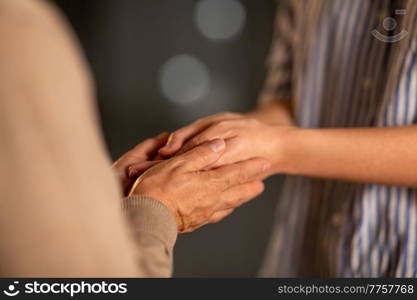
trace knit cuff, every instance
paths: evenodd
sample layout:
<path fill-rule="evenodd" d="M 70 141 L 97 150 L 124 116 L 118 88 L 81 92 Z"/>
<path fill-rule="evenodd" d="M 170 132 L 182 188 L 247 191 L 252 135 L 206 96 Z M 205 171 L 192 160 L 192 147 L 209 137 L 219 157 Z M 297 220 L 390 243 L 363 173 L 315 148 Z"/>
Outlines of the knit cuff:
<path fill-rule="evenodd" d="M 144 195 L 135 195 L 123 199 L 122 205 L 123 211 L 128 217 L 133 227 L 134 232 L 144 232 L 152 235 L 161 240 L 170 252 L 173 248 L 177 237 L 177 226 L 175 218 L 171 211 L 163 204 L 159 201 Z"/>

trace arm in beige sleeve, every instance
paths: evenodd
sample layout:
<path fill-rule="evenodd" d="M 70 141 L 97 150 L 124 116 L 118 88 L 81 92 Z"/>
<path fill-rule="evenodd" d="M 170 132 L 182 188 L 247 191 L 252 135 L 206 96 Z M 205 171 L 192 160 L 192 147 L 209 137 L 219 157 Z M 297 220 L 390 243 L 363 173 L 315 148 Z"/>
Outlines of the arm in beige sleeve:
<path fill-rule="evenodd" d="M 136 245 L 135 251 L 137 264 L 142 271 L 149 277 L 167 277 L 172 275 L 172 259 L 173 247 L 175 243 L 177 235 L 177 226 L 175 218 L 170 210 L 163 204 L 159 201 L 142 195 L 138 196 L 131 196 L 123 200 L 123 210 L 130 223 Z"/>
<path fill-rule="evenodd" d="M 0 202 L 0 276 L 111 276 L 168 276 L 171 272 L 171 254 L 176 235 L 175 228 L 168 210 L 151 199 L 124 200 L 124 210 L 134 228 L 130 232 L 121 208 L 120 196 L 96 121 L 90 77 L 71 33 L 55 9 L 42 1 L 28 0 L 0 0 L 0 139 L 0 188 L 2 195 Z"/>

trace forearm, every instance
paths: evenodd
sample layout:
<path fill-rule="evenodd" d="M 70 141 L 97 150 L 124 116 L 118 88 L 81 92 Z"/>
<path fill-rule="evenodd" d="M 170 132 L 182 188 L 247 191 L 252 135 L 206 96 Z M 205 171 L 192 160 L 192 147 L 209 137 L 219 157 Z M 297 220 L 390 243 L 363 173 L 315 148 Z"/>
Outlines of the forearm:
<path fill-rule="evenodd" d="M 292 111 L 291 100 L 274 100 L 270 101 L 265 101 L 267 102 L 260 101 L 261 103 L 257 108 L 250 112 L 246 114 L 247 117 L 252 118 L 258 119 L 260 121 L 267 123 L 279 125 L 290 125 L 294 124 Z"/>
<path fill-rule="evenodd" d="M 89 75 L 78 49 L 59 14 L 44 1 L 25 1 L 5 0 L 0 2 L 0 10 L 3 14 L 0 20 L 0 65 L 0 134 L 1 138 L 0 157 L 0 188 L 2 195 L 0 202 L 0 236 L 2 243 L 0 262 L 2 276 L 68 276 L 72 277 L 99 276 L 135 276 L 142 274 L 135 264 L 135 250 L 120 209 L 119 193 L 94 117 L 92 92 Z"/>
<path fill-rule="evenodd" d="M 417 186 L 417 127 L 388 128 L 327 129 L 299 129 L 289 130 L 285 136 L 281 135 L 284 150 L 281 161 L 281 171 L 288 174 L 296 174 L 308 176 L 394 185 Z"/>
<path fill-rule="evenodd" d="M 132 235 L 136 245 L 136 263 L 140 272 L 139 276 L 148 277 L 168 277 L 172 275 L 172 263 L 173 249 L 177 235 L 177 226 L 175 218 L 171 211 L 163 204 L 159 201 L 146 196 L 138 195 L 125 198 L 123 202 L 123 211 L 129 223 Z"/>

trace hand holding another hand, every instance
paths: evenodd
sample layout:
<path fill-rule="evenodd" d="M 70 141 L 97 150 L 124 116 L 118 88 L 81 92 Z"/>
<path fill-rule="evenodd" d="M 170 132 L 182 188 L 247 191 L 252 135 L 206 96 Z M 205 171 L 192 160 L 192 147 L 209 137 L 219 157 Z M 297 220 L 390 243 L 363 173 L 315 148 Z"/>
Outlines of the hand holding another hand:
<path fill-rule="evenodd" d="M 237 207 L 260 194 L 263 190 L 263 183 L 258 178 L 269 169 L 271 163 L 261 158 L 255 158 L 209 170 L 205 169 L 220 159 L 225 152 L 225 141 L 217 139 L 201 145 L 185 153 L 165 161 L 151 168 L 139 177 L 131 190 L 130 195 L 140 194 L 149 196 L 162 202 L 173 212 L 176 218 L 179 232 L 190 232 L 208 223 L 218 222 L 229 214 Z"/>
<path fill-rule="evenodd" d="M 270 174 L 280 172 L 284 166 L 285 147 L 283 142 L 293 128 L 290 126 L 281 126 L 261 122 L 256 119 L 246 117 L 245 115 L 230 113 L 223 113 L 204 118 L 197 121 L 172 133 L 169 138 L 167 144 L 159 150 L 159 154 L 163 157 L 168 157 L 184 153 L 197 146 L 207 141 L 215 139 L 223 139 L 226 141 L 227 149 L 223 156 L 210 167 L 217 167 L 222 165 L 234 163 L 254 157 L 262 157 L 274 164 Z"/>
<path fill-rule="evenodd" d="M 169 134 L 161 134 L 160 136 L 146 140 L 128 152 L 115 162 L 114 167 L 119 177 L 126 195 L 147 195 L 165 204 L 172 212 L 176 218 L 179 232 L 190 232 L 208 223 L 218 222 L 232 212 L 235 208 L 257 196 L 263 191 L 263 185 L 261 181 L 266 175 L 271 164 L 267 160 L 260 158 L 254 158 L 213 169 L 209 167 L 213 165 L 227 152 L 225 140 L 217 139 L 204 143 L 182 154 L 167 160 L 152 160 L 155 156 L 158 149 L 166 143 Z M 136 177 L 138 173 L 143 173 L 137 180 Z"/>
<path fill-rule="evenodd" d="M 153 166 L 161 162 L 161 160 L 154 160 L 158 150 L 168 141 L 169 134 L 165 132 L 153 138 L 150 138 L 145 140 L 123 155 L 112 165 L 120 182 L 122 187 L 123 193 L 126 196 L 129 192 L 133 184 L 139 175 Z"/>
<path fill-rule="evenodd" d="M 285 139 L 295 127 L 264 123 L 241 114 L 224 113 L 201 119 L 169 135 L 165 133 L 153 139 L 149 139 L 135 147 L 115 163 L 115 168 L 121 179 L 124 189 L 131 195 L 147 195 L 163 203 L 172 211 L 176 218 L 179 232 L 189 232 L 205 224 L 219 221 L 232 212 L 236 207 L 260 194 L 263 190 L 262 180 L 271 174 L 280 172 L 285 169 Z M 165 160 L 161 157 L 170 158 Z"/>

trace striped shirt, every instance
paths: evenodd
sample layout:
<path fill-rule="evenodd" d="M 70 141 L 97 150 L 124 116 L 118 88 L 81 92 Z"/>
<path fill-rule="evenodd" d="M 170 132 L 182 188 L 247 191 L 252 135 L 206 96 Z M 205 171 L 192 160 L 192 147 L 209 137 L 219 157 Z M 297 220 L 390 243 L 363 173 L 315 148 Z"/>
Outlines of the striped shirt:
<path fill-rule="evenodd" d="M 268 64 L 269 70 L 261 100 L 292 99 L 295 121 L 298 126 L 312 128 L 375 127 L 407 126 L 417 123 L 417 56 L 416 52 L 417 30 L 417 1 L 411 0 L 301 0 L 287 1 L 283 0 L 277 14 L 275 26 L 276 31 Z M 373 184 L 365 184 L 309 178 L 300 176 L 287 176 L 279 199 L 274 228 L 261 271 L 261 276 L 318 277 L 326 276 L 343 277 L 417 277 L 417 192 L 416 188 Z M 384 37 L 402 37 L 396 42 L 383 41 Z"/>

